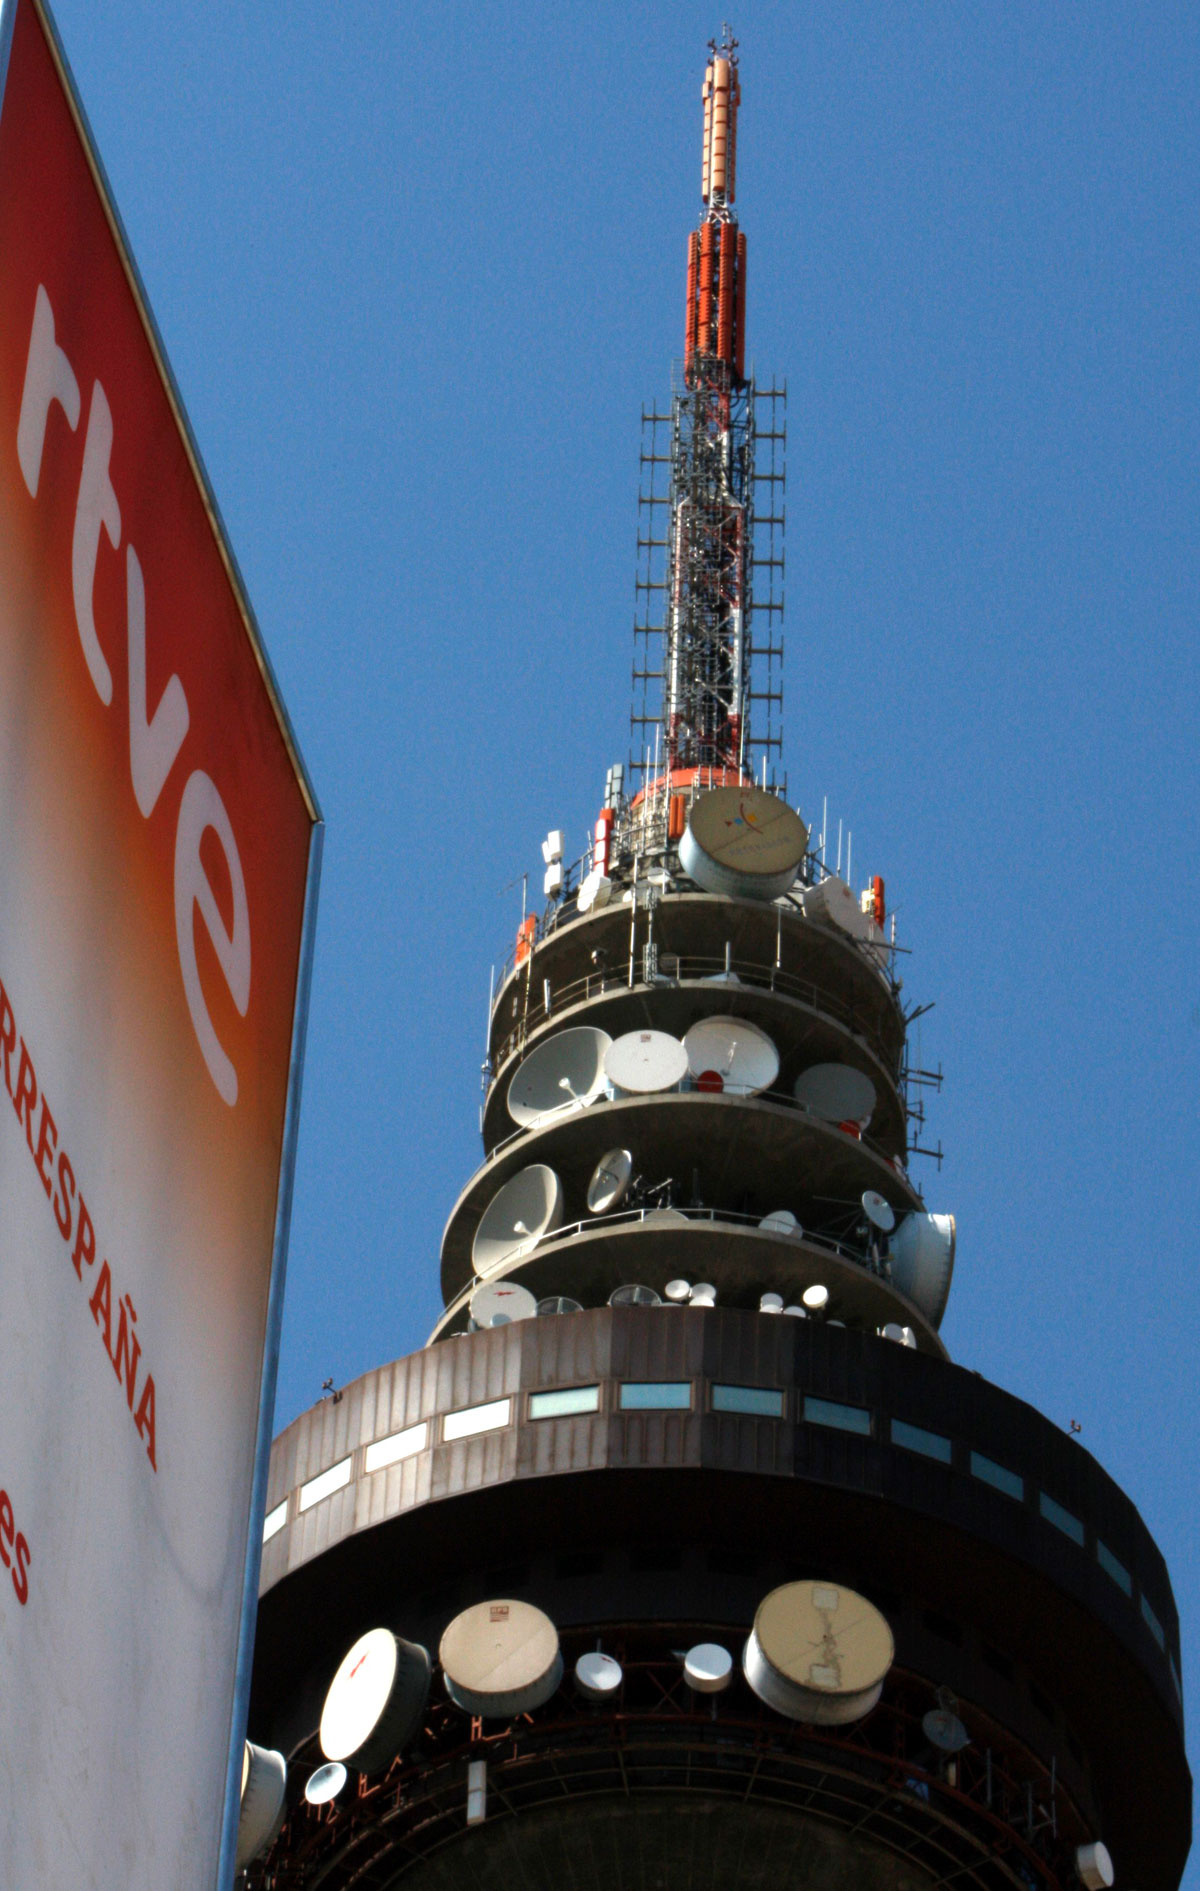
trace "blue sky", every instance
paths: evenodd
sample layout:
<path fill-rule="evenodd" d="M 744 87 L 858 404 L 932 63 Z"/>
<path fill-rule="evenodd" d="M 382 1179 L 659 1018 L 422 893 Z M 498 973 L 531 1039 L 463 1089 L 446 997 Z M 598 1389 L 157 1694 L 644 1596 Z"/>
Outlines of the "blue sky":
<path fill-rule="evenodd" d="M 937 1004 L 921 1024 L 921 1055 L 947 1073 L 929 1120 L 947 1160 L 917 1167 L 929 1207 L 958 1215 L 959 1268 L 944 1333 L 953 1355 L 1067 1423 L 1132 1495 L 1169 1558 L 1185 1628 L 1185 1685 L 1199 1674 L 1196 1165 L 1200 1008 L 1196 855 L 1200 14 L 1189 4 L 743 2 L 739 209 L 749 242 L 749 354 L 789 385 L 786 756 L 792 799 L 853 829 L 856 875 L 883 873 L 907 946 L 906 999 Z M 436 1315 L 439 1232 L 478 1155 L 477 1109 L 489 967 L 507 953 L 542 834 L 561 824 L 579 852 L 611 762 L 627 752 L 640 406 L 664 399 L 682 331 L 684 241 L 698 211 L 699 91 L 705 45 L 720 18 L 694 5 L 437 4 L 58 3 L 55 14 L 328 822 L 277 1417 L 286 1423 L 322 1389 L 422 1343 Z"/>

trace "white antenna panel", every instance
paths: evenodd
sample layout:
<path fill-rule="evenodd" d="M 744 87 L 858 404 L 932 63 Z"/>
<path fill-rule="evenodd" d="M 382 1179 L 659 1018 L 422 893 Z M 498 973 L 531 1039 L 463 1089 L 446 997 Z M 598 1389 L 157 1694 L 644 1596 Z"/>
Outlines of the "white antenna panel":
<path fill-rule="evenodd" d="M 632 1153 L 627 1149 L 615 1148 L 606 1152 L 595 1168 L 587 1192 L 587 1207 L 592 1214 L 603 1214 L 613 1212 L 625 1198 L 632 1176 Z"/>
<path fill-rule="evenodd" d="M 728 1016 L 702 1018 L 688 1030 L 683 1041 L 688 1060 L 688 1069 L 695 1080 L 711 1072 L 718 1075 L 727 1094 L 747 1096 L 770 1089 L 779 1074 L 779 1055 L 770 1037 L 758 1027 L 746 1020 Z"/>
<path fill-rule="evenodd" d="M 861 1123 L 869 1119 L 875 1103 L 876 1091 L 870 1079 L 855 1067 L 843 1064 L 819 1064 L 802 1071 L 793 1088 L 796 1101 L 813 1115 L 826 1122 L 839 1124 L 845 1122 Z"/>
<path fill-rule="evenodd" d="M 561 1220 L 563 1204 L 562 1186 L 557 1174 L 546 1165 L 536 1164 L 521 1170 L 498 1190 L 481 1218 L 472 1246 L 472 1265 L 477 1276 L 488 1277 L 533 1248 L 545 1232 Z"/>
<path fill-rule="evenodd" d="M 613 1041 L 607 1033 L 593 1027 L 575 1027 L 556 1034 L 536 1047 L 523 1061 L 510 1081 L 507 1102 L 510 1117 L 524 1128 L 555 1112 L 586 1106 L 605 1092 L 604 1059 Z"/>
<path fill-rule="evenodd" d="M 660 1031 L 645 1030 L 627 1033 L 613 1042 L 605 1055 L 604 1068 L 615 1095 L 642 1095 L 677 1089 L 688 1071 L 688 1053 L 678 1039 Z"/>
<path fill-rule="evenodd" d="M 846 880 L 835 874 L 827 877 L 814 886 L 806 889 L 801 900 L 805 917 L 830 926 L 854 939 L 865 941 L 870 937 L 872 924 Z"/>
<path fill-rule="evenodd" d="M 582 881 L 577 897 L 577 908 L 580 913 L 586 913 L 594 907 L 601 908 L 607 905 L 611 899 L 612 881 L 598 869 L 592 869 Z"/>
<path fill-rule="evenodd" d="M 918 1213 L 907 1215 L 890 1239 L 889 1250 L 892 1280 L 921 1310 L 935 1328 L 939 1325 L 944 1314 L 951 1286 L 956 1244 L 956 1224 L 953 1215 Z"/>
<path fill-rule="evenodd" d="M 490 1329 L 535 1317 L 538 1311 L 538 1303 L 533 1294 L 519 1284 L 503 1280 L 486 1282 L 474 1291 L 470 1303 L 470 1316 L 478 1329 Z"/>

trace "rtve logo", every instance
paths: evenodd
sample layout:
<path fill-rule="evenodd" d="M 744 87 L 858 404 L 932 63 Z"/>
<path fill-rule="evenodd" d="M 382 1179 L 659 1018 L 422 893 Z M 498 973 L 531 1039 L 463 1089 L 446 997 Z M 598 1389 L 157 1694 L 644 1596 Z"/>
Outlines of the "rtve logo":
<path fill-rule="evenodd" d="M 174 904 L 177 946 L 183 986 L 196 1038 L 215 1087 L 228 1106 L 237 1103 L 238 1075 L 216 1033 L 202 990 L 195 949 L 195 914 L 203 921 L 237 1012 L 244 1017 L 249 1005 L 251 962 L 249 915 L 243 871 L 230 818 L 217 787 L 208 774 L 197 767 L 187 776 L 178 805 L 174 861 Z M 121 510 L 109 473 L 114 420 L 101 382 L 92 386 L 73 530 L 72 577 L 76 626 L 91 678 L 101 702 L 111 707 L 115 684 L 93 621 L 93 590 L 101 530 L 115 551 L 121 544 Z M 151 716 L 146 702 L 146 612 L 143 573 L 132 542 L 125 546 L 130 781 L 142 817 L 149 819 L 173 771 L 189 727 L 189 706 L 180 677 L 172 674 Z M 73 433 L 82 416 L 79 384 L 66 353 L 57 343 L 53 310 L 45 287 L 38 286 L 18 427 L 18 458 L 30 496 L 37 494 L 50 406 L 59 405 Z M 205 830 L 212 830 L 227 861 L 232 889 L 232 926 L 227 928 L 199 853 Z"/>

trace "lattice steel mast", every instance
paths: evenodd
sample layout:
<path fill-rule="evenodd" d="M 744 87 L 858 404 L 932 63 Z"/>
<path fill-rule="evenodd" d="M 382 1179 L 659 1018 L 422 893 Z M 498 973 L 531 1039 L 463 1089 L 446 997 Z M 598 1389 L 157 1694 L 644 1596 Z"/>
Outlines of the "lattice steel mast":
<path fill-rule="evenodd" d="M 703 89 L 702 218 L 688 240 L 684 370 L 668 415 L 644 414 L 643 469 L 649 468 L 640 503 L 667 511 L 667 531 L 638 539 L 646 558 L 638 593 L 663 599 L 659 621 L 636 623 L 639 635 L 661 637 L 661 668 L 634 669 L 644 695 L 635 725 L 657 727 L 656 745 L 668 775 L 696 770 L 730 771 L 739 778 L 754 771 L 755 748 L 766 756 L 782 742 L 773 712 L 783 697 L 776 668 L 783 648 L 769 637 L 757 648 L 751 641 L 754 572 L 767 576 L 759 611 L 769 624 L 784 608 L 773 581 L 783 570 L 782 448 L 786 432 L 773 419 L 786 389 L 757 389 L 745 371 L 747 244 L 735 215 L 737 114 L 741 96 L 736 42 L 725 29 L 721 42 L 712 41 Z M 780 504 L 755 521 L 754 493 L 759 482 L 779 491 Z M 766 660 L 765 688 L 752 688 L 752 660 Z M 761 732 L 753 732 L 750 711 L 754 701 L 767 705 Z M 657 713 L 650 711 L 644 686 L 662 682 Z M 756 410 L 765 400 L 773 418 L 764 432 L 756 427 Z M 755 470 L 758 441 L 770 446 L 762 472 Z M 659 453 L 659 429 L 670 426 L 669 452 Z M 647 751 L 635 768 L 649 764 Z"/>

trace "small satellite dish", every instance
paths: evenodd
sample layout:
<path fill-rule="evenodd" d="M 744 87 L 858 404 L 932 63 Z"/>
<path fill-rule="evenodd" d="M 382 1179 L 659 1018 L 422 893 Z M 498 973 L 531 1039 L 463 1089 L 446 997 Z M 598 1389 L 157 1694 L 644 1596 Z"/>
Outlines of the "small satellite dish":
<path fill-rule="evenodd" d="M 706 1694 L 717 1694 L 728 1688 L 733 1678 L 733 1659 L 729 1651 L 719 1644 L 701 1643 L 689 1649 L 684 1658 L 684 1675 L 690 1687 L 696 1692 Z"/>
<path fill-rule="evenodd" d="M 771 1212 L 759 1221 L 759 1229 L 767 1233 L 798 1237 L 803 1233 L 796 1216 L 790 1211 L 785 1209 Z"/>
<path fill-rule="evenodd" d="M 894 1211 L 884 1196 L 873 1190 L 866 1190 L 861 1197 L 863 1210 L 872 1226 L 884 1233 L 890 1232 L 895 1226 L 896 1219 Z"/>
<path fill-rule="evenodd" d="M 704 1079 L 718 1075 L 725 1093 L 744 1096 L 758 1094 L 770 1088 L 778 1076 L 780 1055 L 767 1033 L 746 1020 L 730 1016 L 709 1016 L 701 1019 L 688 1030 L 683 1040 L 688 1058 L 688 1067 L 698 1088 L 704 1088 Z"/>
<path fill-rule="evenodd" d="M 880 1330 L 880 1336 L 894 1343 L 904 1344 L 904 1328 L 901 1324 L 894 1322 L 887 1322 Z"/>
<path fill-rule="evenodd" d="M 884 1679 L 894 1659 L 894 1642 L 886 1618 L 861 1595 L 836 1583 L 810 1580 L 786 1584 L 772 1591 L 760 1605 L 742 1659 L 747 1682 L 762 1701 L 791 1719 L 817 1725 L 845 1725 L 861 1718 L 878 1702 Z"/>
<path fill-rule="evenodd" d="M 854 939 L 865 941 L 871 936 L 871 918 L 862 912 L 860 904 L 849 884 L 838 875 L 829 875 L 814 886 L 806 889 L 801 899 L 805 917 L 830 926 Z"/>
<path fill-rule="evenodd" d="M 557 1033 L 537 1046 L 521 1063 L 509 1085 L 507 1105 L 510 1116 L 522 1127 L 529 1127 L 550 1114 L 585 1106 L 605 1092 L 604 1058 L 613 1040 L 606 1032 L 592 1027 L 574 1027 Z"/>
<path fill-rule="evenodd" d="M 624 1284 L 616 1288 L 609 1297 L 608 1303 L 610 1307 L 653 1306 L 662 1304 L 660 1297 L 654 1289 L 638 1284 Z"/>
<path fill-rule="evenodd" d="M 535 1164 L 521 1170 L 499 1189 L 482 1216 L 472 1244 L 472 1263 L 476 1274 L 485 1277 L 495 1273 L 507 1262 L 532 1249 L 544 1233 L 561 1219 L 563 1200 L 561 1183 L 554 1171 L 545 1165 Z"/>
<path fill-rule="evenodd" d="M 236 1870 L 241 1871 L 269 1845 L 280 1823 L 284 1809 L 288 1767 L 282 1752 L 261 1748 L 248 1741 L 244 1745 L 240 1807 L 236 1847 Z"/>
<path fill-rule="evenodd" d="M 791 888 L 807 845 L 808 831 L 799 815 L 778 797 L 748 784 L 715 788 L 699 795 L 692 804 L 679 850 L 680 867 L 705 891 L 731 897 L 771 900 Z"/>
<path fill-rule="evenodd" d="M 553 1696 L 562 1678 L 562 1663 L 557 1629 L 548 1616 L 531 1604 L 513 1599 L 498 1599 L 471 1606 L 450 1621 L 438 1649 L 448 1695 L 465 1713 L 503 1719 L 532 1711 Z"/>
<path fill-rule="evenodd" d="M 614 1147 L 602 1156 L 593 1173 L 587 1191 L 587 1207 L 592 1214 L 604 1214 L 614 1211 L 625 1197 L 632 1176 L 633 1166 L 632 1153 L 628 1150 Z"/>
<path fill-rule="evenodd" d="M 957 1754 L 970 1744 L 970 1738 L 961 1720 L 947 1709 L 938 1708 L 929 1711 L 922 1718 L 922 1728 L 927 1738 L 935 1748 L 948 1754 Z"/>
<path fill-rule="evenodd" d="M 576 1300 L 566 1296 L 550 1296 L 537 1301 L 536 1311 L 538 1316 L 551 1316 L 584 1311 L 582 1304 Z"/>
<path fill-rule="evenodd" d="M 1076 1847 L 1075 1863 L 1078 1874 L 1087 1891 L 1109 1891 L 1114 1882 L 1114 1870 L 1109 1852 L 1103 1843 L 1097 1841 Z"/>
<path fill-rule="evenodd" d="M 673 1304 L 685 1304 L 690 1300 L 692 1291 L 691 1284 L 683 1279 L 673 1279 L 667 1283 L 664 1292 L 666 1300 Z"/>
<path fill-rule="evenodd" d="M 471 1297 L 469 1305 L 470 1316 L 477 1328 L 487 1330 L 534 1317 L 538 1311 L 537 1299 L 529 1290 L 517 1283 L 503 1279 L 486 1282 L 477 1288 Z"/>
<path fill-rule="evenodd" d="M 809 1313 L 823 1312 L 828 1306 L 830 1297 L 828 1288 L 822 1284 L 815 1283 L 804 1289 L 801 1298 L 803 1306 Z"/>
<path fill-rule="evenodd" d="M 790 1304 L 784 1306 L 783 1312 L 787 1316 L 804 1319 L 808 1318 L 807 1311 L 802 1305 Z"/>
<path fill-rule="evenodd" d="M 626 1033 L 613 1042 L 605 1055 L 604 1067 L 613 1095 L 642 1095 L 677 1089 L 687 1074 L 688 1054 L 680 1040 L 660 1031 L 646 1030 Z"/>
<path fill-rule="evenodd" d="M 771 1314 L 782 1314 L 784 1307 L 784 1302 L 782 1296 L 773 1292 L 765 1292 L 760 1296 L 759 1312 Z"/>
<path fill-rule="evenodd" d="M 431 1665 L 426 1649 L 403 1640 L 384 1627 L 364 1633 L 347 1651 L 326 1693 L 319 1729 L 320 1748 L 326 1760 L 345 1763 L 366 1774 L 386 1767 L 410 1740 L 422 1721 L 430 1687 Z"/>
<path fill-rule="evenodd" d="M 574 1677 L 577 1688 L 588 1699 L 600 1701 L 612 1700 L 619 1690 L 623 1680 L 623 1671 L 620 1663 L 613 1656 L 597 1651 L 591 1651 L 579 1657 L 574 1666 Z"/>
<path fill-rule="evenodd" d="M 305 1786 L 304 1797 L 310 1805 L 321 1805 L 329 1803 L 338 1796 L 345 1786 L 348 1775 L 346 1766 L 338 1761 L 319 1766 L 310 1776 Z"/>
<path fill-rule="evenodd" d="M 717 1291 L 715 1286 L 709 1283 L 700 1282 L 693 1285 L 690 1298 L 690 1305 L 694 1307 L 714 1307 L 717 1302 Z"/>
<path fill-rule="evenodd" d="M 891 1276 L 894 1284 L 916 1304 L 935 1327 L 939 1325 L 947 1304 L 953 1271 L 956 1241 L 956 1224 L 953 1215 L 915 1212 L 906 1216 L 889 1241 Z"/>
<path fill-rule="evenodd" d="M 869 1119 L 876 1100 L 875 1086 L 865 1074 L 853 1066 L 842 1064 L 817 1064 L 803 1071 L 795 1081 L 794 1096 L 801 1106 L 825 1122 L 839 1124 L 848 1121 L 859 1123 Z"/>

